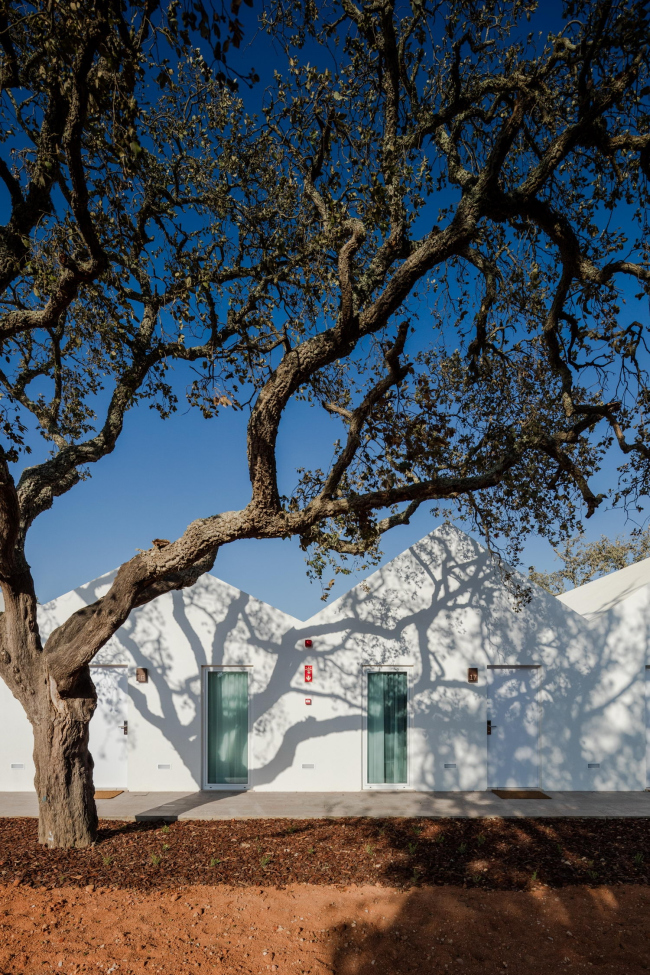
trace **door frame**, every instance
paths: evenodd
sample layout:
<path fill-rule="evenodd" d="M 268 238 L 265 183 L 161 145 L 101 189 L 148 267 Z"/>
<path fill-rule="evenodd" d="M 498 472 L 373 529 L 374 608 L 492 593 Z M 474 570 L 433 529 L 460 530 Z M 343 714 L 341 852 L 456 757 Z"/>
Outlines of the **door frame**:
<path fill-rule="evenodd" d="M 245 791 L 251 788 L 251 742 L 253 722 L 252 717 L 252 696 L 251 689 L 252 665 L 201 665 L 201 701 L 202 715 L 201 719 L 202 735 L 202 756 L 201 760 L 202 768 L 202 790 L 207 791 L 223 791 L 230 792 Z M 220 783 L 209 783 L 207 773 L 208 751 L 207 747 L 208 735 L 208 710 L 207 706 L 208 696 L 208 674 L 213 671 L 224 672 L 245 672 L 248 676 L 247 687 L 248 709 L 247 764 L 248 777 L 247 782 L 238 784 Z"/>
<path fill-rule="evenodd" d="M 125 696 L 125 715 L 124 719 L 127 724 L 127 729 L 130 727 L 131 695 L 129 691 L 129 684 L 130 668 L 128 664 L 104 664 L 91 662 L 89 665 L 91 680 L 93 670 L 113 670 L 122 671 L 122 676 L 126 677 Z M 124 783 L 110 786 L 97 786 L 101 790 L 116 789 L 128 790 L 129 786 L 130 746 L 129 735 L 127 730 L 125 748 L 124 773 Z M 99 695 L 95 712 L 99 706 Z"/>
<path fill-rule="evenodd" d="M 411 790 L 411 754 L 413 715 L 411 703 L 411 678 L 412 664 L 405 665 L 368 665 L 363 667 L 362 672 L 362 789 L 376 791 L 396 791 Z M 373 672 L 390 673 L 406 673 L 407 677 L 407 783 L 368 783 L 368 674 Z"/>
<path fill-rule="evenodd" d="M 543 669 L 542 664 L 531 663 L 527 664 L 493 664 L 487 665 L 486 713 L 486 721 L 489 717 L 491 697 L 490 690 L 493 683 L 494 671 L 505 670 L 534 670 L 539 672 L 537 686 L 535 690 L 535 703 L 537 707 L 538 719 L 537 760 L 537 784 L 533 786 L 516 786 L 508 787 L 490 784 L 490 774 L 489 743 L 486 736 L 486 760 L 487 786 L 488 790 L 496 788 L 517 788 L 521 790 L 542 788 L 542 710 L 540 700 L 540 692 L 542 687 Z"/>
<path fill-rule="evenodd" d="M 645 699 L 645 791 L 650 793 L 650 664 L 646 664 L 643 673 L 643 695 Z"/>

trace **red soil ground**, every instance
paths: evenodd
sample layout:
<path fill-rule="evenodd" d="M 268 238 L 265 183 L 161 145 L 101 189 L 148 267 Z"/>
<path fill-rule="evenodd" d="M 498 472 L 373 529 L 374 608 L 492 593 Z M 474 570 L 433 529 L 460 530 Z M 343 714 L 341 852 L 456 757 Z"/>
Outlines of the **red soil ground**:
<path fill-rule="evenodd" d="M 186 885 L 175 890 L 87 889 L 75 885 L 47 889 L 21 886 L 0 885 L 0 972 L 4 975 L 43 973 L 113 975 L 187 975 L 201 972 L 294 975 L 400 975 L 404 973 L 514 973 L 526 975 L 597 970 L 632 975 L 650 970 L 650 887 L 633 885 L 495 890 L 465 889 L 453 886 L 398 889 L 374 885 L 352 886 L 290 884 L 283 889 L 267 886 Z"/>

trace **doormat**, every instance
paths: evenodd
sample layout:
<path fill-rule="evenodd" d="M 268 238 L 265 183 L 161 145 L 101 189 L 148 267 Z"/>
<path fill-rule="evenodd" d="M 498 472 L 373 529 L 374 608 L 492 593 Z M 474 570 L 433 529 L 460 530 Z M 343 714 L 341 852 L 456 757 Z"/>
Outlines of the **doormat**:
<path fill-rule="evenodd" d="M 496 789 L 490 790 L 501 799 L 551 799 L 551 797 L 539 790 Z"/>
<path fill-rule="evenodd" d="M 112 799 L 122 794 L 124 790 L 118 790 L 108 791 L 104 790 L 102 791 L 96 791 L 94 795 L 94 799 Z"/>

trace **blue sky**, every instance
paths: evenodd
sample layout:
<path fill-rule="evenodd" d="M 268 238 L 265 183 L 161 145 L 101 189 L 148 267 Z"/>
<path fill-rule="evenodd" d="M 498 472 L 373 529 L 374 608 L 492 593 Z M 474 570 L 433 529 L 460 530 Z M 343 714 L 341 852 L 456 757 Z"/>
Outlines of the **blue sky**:
<path fill-rule="evenodd" d="M 227 410 L 210 422 L 182 406 L 170 420 L 162 421 L 157 413 L 144 406 L 127 414 L 124 432 L 113 454 L 93 467 L 92 477 L 75 487 L 37 520 L 29 535 L 27 553 L 42 603 L 115 567 L 132 557 L 138 549 L 150 548 L 152 538 L 176 538 L 192 519 L 244 506 L 249 498 L 245 437 L 246 413 Z M 322 607 L 320 586 L 307 580 L 303 555 L 296 539 L 279 541 L 242 541 L 221 550 L 213 574 L 303 620 Z M 340 434 L 340 424 L 322 411 L 298 404 L 291 406 L 280 433 L 278 460 L 280 473 L 286 489 L 296 482 L 295 467 L 323 467 L 330 460 L 332 443 Z M 398 528 L 385 538 L 382 547 L 387 561 L 437 526 L 426 505 L 422 507 L 408 527 Z M 631 530 L 623 512 L 601 509 L 587 524 L 587 538 Z M 555 568 L 555 558 L 546 540 L 531 537 L 524 552 L 524 565 L 547 569 Z M 262 59 L 258 40 L 252 45 L 262 80 L 276 62 L 271 51 Z M 358 581 L 359 575 L 339 576 L 329 599 L 335 598 Z M 182 365 L 177 368 L 177 384 L 182 388 L 188 380 Z M 595 487 L 609 486 L 609 471 L 605 469 Z M 37 446 L 31 462 L 44 455 L 42 446 Z M 546 25 L 554 4 L 544 8 Z"/>

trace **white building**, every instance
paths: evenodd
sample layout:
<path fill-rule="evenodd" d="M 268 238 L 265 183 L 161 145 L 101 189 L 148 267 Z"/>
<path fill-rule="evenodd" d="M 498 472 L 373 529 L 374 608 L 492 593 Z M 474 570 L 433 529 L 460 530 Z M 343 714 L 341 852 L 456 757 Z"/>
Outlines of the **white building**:
<path fill-rule="evenodd" d="M 97 787 L 156 792 L 245 788 L 270 791 L 355 791 L 363 789 L 480 790 L 496 787 L 544 788 L 551 790 L 641 790 L 646 787 L 650 757 L 647 747 L 646 686 L 650 593 L 650 558 L 558 598 L 514 576 L 532 591 L 530 601 L 522 604 L 489 554 L 460 530 L 443 525 L 306 622 L 299 621 L 207 574 L 189 590 L 168 594 L 135 611 L 97 658 L 92 668 L 100 699 L 90 732 Z M 32 734 L 21 708 L 0 681 L 0 712 L 7 731 L 0 736 L 0 791 L 33 789 Z M 43 638 L 74 611 L 100 597 L 110 587 L 112 572 L 41 607 Z"/>

